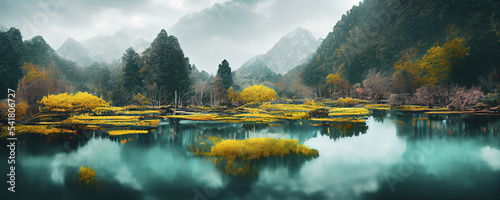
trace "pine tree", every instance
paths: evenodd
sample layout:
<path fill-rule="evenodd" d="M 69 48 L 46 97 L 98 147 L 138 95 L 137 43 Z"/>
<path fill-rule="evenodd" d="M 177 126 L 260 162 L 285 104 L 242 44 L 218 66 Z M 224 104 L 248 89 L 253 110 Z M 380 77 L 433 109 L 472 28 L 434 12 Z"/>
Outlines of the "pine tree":
<path fill-rule="evenodd" d="M 21 67 L 22 67 L 21 55 L 22 43 L 22 37 L 19 29 L 12 28 L 6 32 L 0 31 L 0 74 L 2 74 L 2 78 L 0 80 L 0 99 L 3 99 L 7 97 L 7 88 L 16 90 L 19 79 L 23 76 Z"/>
<path fill-rule="evenodd" d="M 133 91 L 138 87 L 142 87 L 142 80 L 140 76 L 140 68 L 141 70 L 140 61 L 141 63 L 139 54 L 135 52 L 135 50 L 131 47 L 127 49 L 122 58 L 122 61 L 124 65 L 124 67 L 122 71 L 122 90 L 126 91 L 128 92 Z"/>
<path fill-rule="evenodd" d="M 224 91 L 227 91 L 233 84 L 233 79 L 230 66 L 229 65 L 228 61 L 224 59 L 220 65 L 219 63 L 217 74 L 217 76 L 221 78 L 224 86 Z"/>
<path fill-rule="evenodd" d="M 175 91 L 181 97 L 189 90 L 190 84 L 189 72 L 188 71 L 189 60 L 185 58 L 184 54 L 176 37 L 171 35 L 169 36 L 165 30 L 161 30 L 161 31 L 148 49 L 146 49 L 143 55 L 144 59 L 144 65 L 143 70 L 147 84 L 150 86 L 157 85 L 154 87 L 147 87 L 151 90 L 158 90 L 162 92 L 157 92 L 151 91 L 149 92 L 161 95 L 157 98 L 149 97 L 155 99 L 166 99 L 166 102 L 173 102 Z"/>

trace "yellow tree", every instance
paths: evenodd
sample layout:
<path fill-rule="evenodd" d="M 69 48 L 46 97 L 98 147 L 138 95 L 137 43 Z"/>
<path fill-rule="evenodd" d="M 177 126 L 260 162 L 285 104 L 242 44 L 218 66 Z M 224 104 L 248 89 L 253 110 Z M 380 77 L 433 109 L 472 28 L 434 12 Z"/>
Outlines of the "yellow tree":
<path fill-rule="evenodd" d="M 335 74 L 329 74 L 326 78 L 326 83 L 330 93 L 330 98 L 333 98 L 333 94 L 337 92 L 338 91 L 343 91 L 344 94 L 345 92 L 344 90 L 348 89 L 349 85 L 349 83 L 347 80 L 343 79 L 341 75 Z"/>
<path fill-rule="evenodd" d="M 230 87 L 227 92 L 228 96 L 229 99 L 231 103 L 238 101 L 240 101 L 239 94 L 241 93 L 237 91 L 234 91 L 233 87 Z"/>
<path fill-rule="evenodd" d="M 452 38 L 453 35 L 448 37 L 446 42 L 441 45 L 436 45 L 432 47 L 420 58 L 416 58 L 416 50 L 412 49 L 406 52 L 400 60 L 395 64 L 394 68 L 397 70 L 395 76 L 400 78 L 398 79 L 404 79 L 411 80 L 414 87 L 415 88 L 440 84 L 446 81 L 455 63 L 469 54 L 469 49 L 465 44 L 467 39 L 459 37 Z M 402 76 L 408 76 L 406 77 L 400 77 Z"/>
<path fill-rule="evenodd" d="M 135 95 L 131 101 L 133 104 L 141 106 L 141 107 L 146 106 L 151 104 L 151 100 L 148 98 L 139 93 Z"/>
<path fill-rule="evenodd" d="M 91 110 L 97 107 L 108 106 L 110 105 L 107 102 L 101 98 L 95 96 L 86 92 L 78 92 L 77 94 L 73 94 L 61 93 L 57 95 L 49 95 L 44 97 L 40 102 L 41 104 L 45 105 L 45 109 L 50 110 L 48 111 L 55 109 L 59 109 L 67 111 L 82 110 Z"/>
<path fill-rule="evenodd" d="M 260 102 L 271 101 L 277 98 L 278 97 L 276 91 L 270 88 L 266 87 L 262 85 L 253 85 L 253 86 L 246 88 L 240 93 L 239 97 L 243 103 L 251 103 Z"/>
<path fill-rule="evenodd" d="M 45 69 L 35 65 L 29 63 L 25 63 L 22 68 L 23 68 L 24 77 L 19 81 L 18 86 L 18 94 L 20 99 L 28 104 L 30 113 L 34 113 L 38 112 L 38 103 L 42 98 L 44 96 L 49 94 L 62 92 L 66 89 L 64 84 L 61 80 L 57 79 L 57 72 Z"/>
<path fill-rule="evenodd" d="M 78 92 L 78 93 L 74 95 L 74 99 L 72 102 L 74 107 L 83 110 L 91 110 L 97 107 L 105 106 L 109 106 L 106 101 L 101 98 L 95 96 L 86 92 Z"/>
<path fill-rule="evenodd" d="M 57 95 L 52 95 L 44 96 L 40 102 L 41 104 L 45 105 L 45 109 L 49 111 L 55 109 L 55 108 L 63 110 L 73 110 L 73 104 L 74 94 L 61 93 Z"/>

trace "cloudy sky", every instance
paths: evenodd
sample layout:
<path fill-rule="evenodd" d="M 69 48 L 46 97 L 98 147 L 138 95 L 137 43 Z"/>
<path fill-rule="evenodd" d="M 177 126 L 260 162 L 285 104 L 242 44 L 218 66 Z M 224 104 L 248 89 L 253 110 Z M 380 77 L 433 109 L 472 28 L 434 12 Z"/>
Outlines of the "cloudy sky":
<path fill-rule="evenodd" d="M 142 33 L 141 37 L 149 41 L 153 40 L 162 28 L 178 38 L 185 53 L 198 68 L 206 70 L 211 73 L 215 72 L 218 64 L 224 59 L 228 60 L 233 68 L 238 68 L 243 62 L 256 55 L 266 53 L 283 35 L 300 26 L 309 30 L 318 38 L 324 38 L 343 14 L 353 6 L 360 0 L 200 0 L 45 0 L 0 0 L 0 25 L 4 27 L 15 27 L 21 30 L 24 40 L 41 34 L 51 46 L 56 50 L 69 36 L 79 41 L 99 35 L 110 35 L 123 28 L 127 28 Z"/>

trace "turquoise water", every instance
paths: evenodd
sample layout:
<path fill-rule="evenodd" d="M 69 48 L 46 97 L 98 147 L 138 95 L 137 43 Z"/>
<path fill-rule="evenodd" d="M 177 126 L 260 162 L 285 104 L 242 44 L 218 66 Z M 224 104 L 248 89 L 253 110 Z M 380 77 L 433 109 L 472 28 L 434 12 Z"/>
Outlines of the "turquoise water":
<path fill-rule="evenodd" d="M 6 193 L 7 197 L 17 199 L 210 199 L 500 199 L 500 119 L 493 117 L 467 116 L 458 115 L 442 117 L 422 115 L 401 115 L 382 113 L 376 113 L 363 123 L 349 124 L 345 123 L 323 124 L 307 121 L 284 122 L 279 126 L 263 126 L 207 122 L 203 123 L 184 121 L 177 122 L 169 121 L 162 122 L 155 133 L 110 137 L 98 132 L 80 132 L 70 138 L 66 136 L 43 136 L 29 135 L 19 136 L 16 169 L 16 194 Z M 319 151 L 319 157 L 309 158 L 295 156 L 275 157 L 251 162 L 252 174 L 228 175 L 222 168 L 215 165 L 213 161 L 194 156 L 189 146 L 209 142 L 208 136 L 239 139 L 264 137 L 296 139 L 301 143 Z M 78 183 L 78 169 L 85 164 L 96 171 L 98 188 L 85 187 Z M 6 163 L 2 162 L 1 171 L 8 174 Z M 7 155 L 7 148 L 1 148 L 2 155 Z M 3 183 L 5 192 L 8 185 Z M 2 147 L 7 143 L 2 139 Z M 122 144 L 124 138 L 127 142 Z"/>

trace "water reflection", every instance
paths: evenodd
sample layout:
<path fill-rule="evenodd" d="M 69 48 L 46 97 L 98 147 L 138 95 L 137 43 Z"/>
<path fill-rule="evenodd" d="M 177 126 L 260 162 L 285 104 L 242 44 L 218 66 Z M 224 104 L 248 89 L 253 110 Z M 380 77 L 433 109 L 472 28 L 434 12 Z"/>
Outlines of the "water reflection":
<path fill-rule="evenodd" d="M 320 155 L 318 158 L 310 161 L 305 164 L 297 175 L 291 175 L 286 168 L 270 168 L 264 169 L 265 176 L 261 175 L 257 185 L 263 188 L 269 187 L 285 193 L 288 191 L 299 191 L 304 194 L 313 195 L 320 193 L 322 197 L 330 199 L 335 198 L 345 199 L 360 198 L 363 193 L 376 191 L 379 184 L 380 174 L 388 170 L 392 165 L 396 163 L 405 150 L 405 144 L 403 140 L 396 137 L 394 125 L 377 123 L 372 119 L 367 121 L 369 128 L 367 133 L 359 136 L 335 141 L 326 136 L 322 136 L 308 140 L 305 144 L 319 151 Z M 291 177 L 295 177 L 291 179 L 284 179 L 279 177 Z"/>
<path fill-rule="evenodd" d="M 454 115 L 438 116 L 419 114 L 401 115 L 384 111 L 375 113 L 364 124 L 334 123 L 321 126 L 310 126 L 308 121 L 286 121 L 269 127 L 212 122 L 164 121 L 152 134 L 127 135 L 110 137 L 98 132 L 80 132 L 76 135 L 42 136 L 26 135 L 19 138 L 17 155 L 19 162 L 16 168 L 18 183 L 16 198 L 37 199 L 42 193 L 46 199 L 205 199 L 428 199 L 440 199 L 446 197 L 454 199 L 498 199 L 500 184 L 500 139 L 498 135 L 500 120 L 491 117 Z M 264 159 L 248 163 L 250 173 L 246 176 L 229 176 L 214 161 L 193 156 L 190 146 L 210 143 L 209 137 L 215 137 L 241 139 L 264 137 L 295 139 L 308 146 L 319 151 L 319 157 L 312 159 L 294 156 Z M 95 170 L 99 188 L 98 192 L 90 192 L 78 185 L 78 171 L 83 165 Z M 1 148 L 0 153 L 7 155 L 6 148 Z M 1 170 L 7 169 L 6 163 L 2 162 Z M 247 163 L 241 163 L 241 167 L 244 172 Z M 4 146 L 7 140 L 0 140 Z"/>

